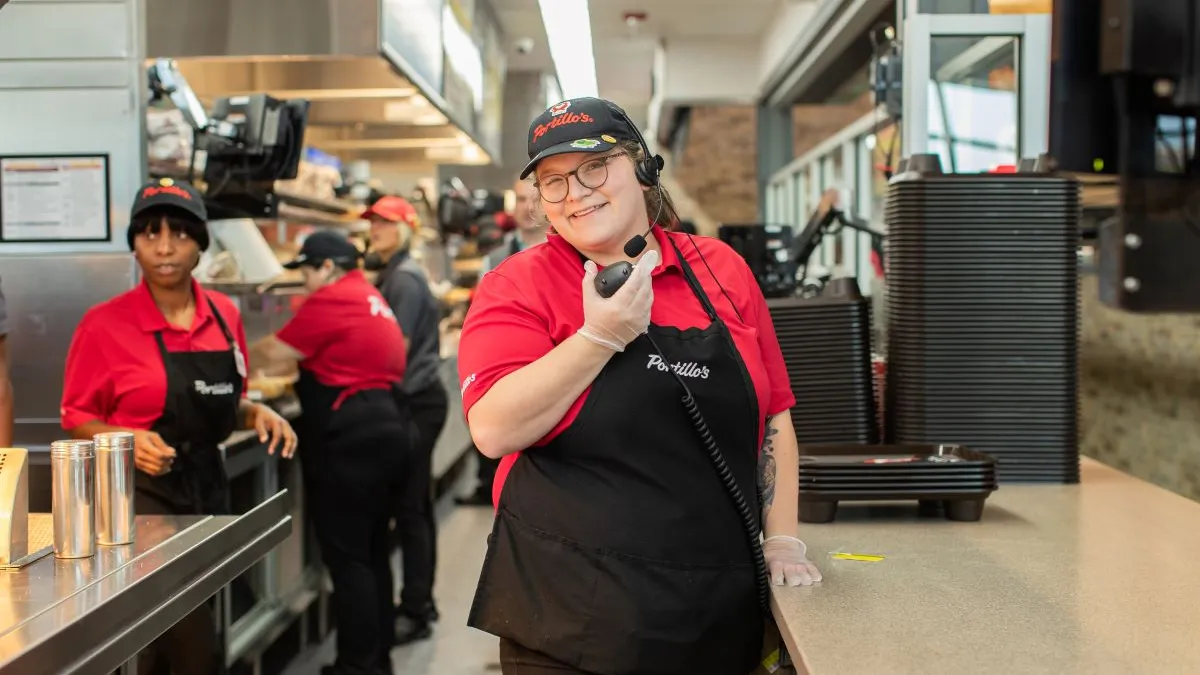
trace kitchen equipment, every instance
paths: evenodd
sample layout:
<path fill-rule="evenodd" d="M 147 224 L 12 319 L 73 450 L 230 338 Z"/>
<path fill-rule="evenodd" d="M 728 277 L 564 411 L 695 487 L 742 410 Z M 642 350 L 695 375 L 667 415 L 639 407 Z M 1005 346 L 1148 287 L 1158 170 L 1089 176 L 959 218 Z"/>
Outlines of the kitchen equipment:
<path fill-rule="evenodd" d="M 54 540 L 53 544 L 55 556 L 61 558 L 84 558 L 94 556 L 96 539 L 95 523 L 94 490 L 95 455 L 93 442 L 85 440 L 53 441 L 50 452 L 52 479 L 52 508 Z"/>
<path fill-rule="evenodd" d="M 100 433 L 94 436 L 95 462 L 95 505 L 96 539 L 98 544 L 108 546 L 122 545 L 132 543 L 135 537 L 134 467 L 134 435 L 127 432 Z"/>
<path fill-rule="evenodd" d="M 1076 181 L 1047 174 L 1029 173 L 943 175 L 936 156 L 917 156 L 890 183 L 885 212 L 888 225 L 888 325 L 886 395 L 889 441 L 900 444 L 951 443 L 964 445 L 996 458 L 1000 481 L 1071 483 L 1079 481 L 1078 420 L 1078 303 L 1076 251 L 1078 244 L 1079 193 Z"/>
<path fill-rule="evenodd" d="M 853 279 L 836 279 L 826 286 L 821 296 L 810 298 L 771 299 L 767 301 L 796 402 L 792 409 L 793 422 L 799 443 L 875 443 L 880 440 L 874 397 L 870 345 L 869 307 Z"/>
<path fill-rule="evenodd" d="M 881 445 L 840 444 L 836 445 L 802 445 L 800 461 L 800 521 L 811 523 L 825 523 L 833 521 L 840 501 L 919 501 L 924 506 L 938 505 L 944 508 L 946 518 L 957 521 L 977 521 L 981 519 L 986 499 L 997 487 L 996 462 L 993 458 L 961 446 L 947 445 Z"/>

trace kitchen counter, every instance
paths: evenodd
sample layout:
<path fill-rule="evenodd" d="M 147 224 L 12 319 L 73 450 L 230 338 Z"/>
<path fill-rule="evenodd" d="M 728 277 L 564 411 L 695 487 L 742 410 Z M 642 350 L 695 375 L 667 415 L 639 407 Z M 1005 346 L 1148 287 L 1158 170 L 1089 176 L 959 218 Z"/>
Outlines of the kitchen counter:
<path fill-rule="evenodd" d="M 1003 486 L 989 498 L 982 520 L 973 524 L 918 517 L 916 504 L 892 506 L 841 505 L 835 523 L 824 525 L 801 524 L 800 534 L 825 579 L 818 587 L 775 588 L 773 611 L 800 675 L 867 673 L 942 675 L 1038 674 L 1071 675 L 1200 673 L 1200 581 L 1195 564 L 1200 558 L 1200 505 L 1089 459 L 1082 460 L 1082 484 L 1071 486 Z M 876 563 L 831 558 L 837 552 L 886 556 Z"/>
<path fill-rule="evenodd" d="M 142 648 L 249 567 L 287 537 L 292 528 L 288 493 L 284 491 L 242 516 L 138 516 L 136 543 L 118 547 L 98 547 L 95 557 L 62 561 L 50 554 L 21 569 L 0 572 L 0 675 L 42 673 L 110 673 L 125 664 Z"/>

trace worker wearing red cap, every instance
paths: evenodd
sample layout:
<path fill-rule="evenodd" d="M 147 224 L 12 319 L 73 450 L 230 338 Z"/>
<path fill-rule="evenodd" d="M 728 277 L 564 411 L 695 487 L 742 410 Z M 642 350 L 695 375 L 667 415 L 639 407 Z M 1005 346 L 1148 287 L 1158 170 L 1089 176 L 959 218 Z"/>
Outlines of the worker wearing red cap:
<path fill-rule="evenodd" d="M 431 485 L 433 451 L 447 418 L 448 396 L 438 374 L 441 362 L 439 329 L 441 309 L 430 288 L 424 268 L 410 255 L 410 245 L 421 224 L 416 210 L 407 200 L 394 196 L 383 196 L 362 215 L 371 223 L 370 237 L 371 247 L 381 266 L 376 285 L 396 318 L 406 339 L 408 369 L 402 387 L 410 407 L 415 435 L 411 456 L 407 458 L 403 482 L 397 486 L 394 500 L 396 532 L 403 558 L 403 584 L 400 603 L 396 610 L 396 644 L 406 644 L 432 635 L 431 624 L 438 616 L 433 596 L 437 544 Z"/>

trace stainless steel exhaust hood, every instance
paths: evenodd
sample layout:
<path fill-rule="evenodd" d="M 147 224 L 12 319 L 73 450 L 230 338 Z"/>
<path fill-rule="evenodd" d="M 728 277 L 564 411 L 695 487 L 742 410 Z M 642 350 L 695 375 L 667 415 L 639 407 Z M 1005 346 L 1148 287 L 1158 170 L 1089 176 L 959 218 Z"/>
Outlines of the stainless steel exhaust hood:
<path fill-rule="evenodd" d="M 408 164 L 488 164 L 495 149 L 484 148 L 467 127 L 450 118 L 440 93 L 415 84 L 386 56 L 383 43 L 384 0 L 146 0 L 147 56 L 175 58 L 190 85 L 207 105 L 216 97 L 263 91 L 279 98 L 303 98 L 311 101 L 307 143 L 347 159 L 366 159 Z"/>

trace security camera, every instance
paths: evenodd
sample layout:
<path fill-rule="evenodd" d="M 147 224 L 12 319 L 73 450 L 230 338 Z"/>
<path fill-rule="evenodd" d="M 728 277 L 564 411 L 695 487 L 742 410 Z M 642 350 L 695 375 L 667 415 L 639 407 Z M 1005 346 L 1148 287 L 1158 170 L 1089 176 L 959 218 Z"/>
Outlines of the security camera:
<path fill-rule="evenodd" d="M 517 53 L 524 55 L 530 54 L 533 50 L 535 46 L 535 41 L 531 38 L 520 38 L 514 42 L 514 47 Z"/>

